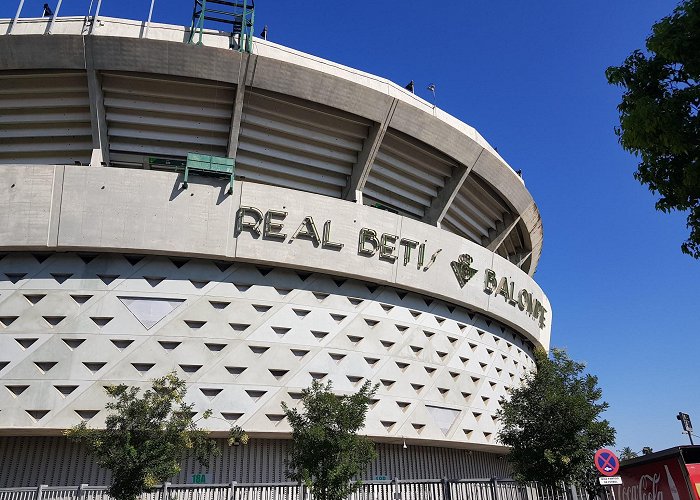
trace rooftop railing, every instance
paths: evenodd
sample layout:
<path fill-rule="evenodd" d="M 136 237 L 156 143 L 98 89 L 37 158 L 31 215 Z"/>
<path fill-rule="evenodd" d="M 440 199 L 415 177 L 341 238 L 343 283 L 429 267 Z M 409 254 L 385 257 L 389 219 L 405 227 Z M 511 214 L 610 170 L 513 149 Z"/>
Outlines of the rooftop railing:
<path fill-rule="evenodd" d="M 116 18 L 105 16 L 103 7 L 111 7 L 118 4 L 118 0 L 90 0 L 86 7 L 87 0 L 53 0 L 51 9 L 40 12 L 26 12 L 25 0 L 17 0 L 18 4 L 14 16 L 8 19 L 0 19 L 0 35 L 27 34 L 66 34 L 99 35 L 103 31 L 110 34 L 139 38 L 149 38 L 200 44 L 222 48 L 238 49 L 244 47 L 249 53 L 252 49 L 252 23 L 237 23 L 232 29 L 240 25 L 246 28 L 243 34 L 239 31 L 232 32 L 219 29 L 205 29 L 204 20 L 213 20 L 200 10 L 195 12 L 197 16 L 189 27 L 182 26 L 184 18 L 176 25 L 153 22 L 154 7 L 158 1 L 168 6 L 168 0 L 142 0 L 142 9 L 130 9 L 133 19 Z M 210 28 L 225 28 L 234 24 L 218 22 L 215 18 Z M 30 8 L 37 8 L 33 3 Z"/>
<path fill-rule="evenodd" d="M 99 17 L 103 0 L 91 0 L 87 8 L 87 12 L 81 12 L 81 8 L 76 9 L 79 4 L 84 8 L 85 3 L 74 0 L 65 0 L 67 5 L 75 12 L 89 20 L 94 20 Z M 46 19 L 48 23 L 46 34 L 52 34 L 55 22 L 61 14 L 61 10 L 64 5 L 64 0 L 57 0 L 54 8 L 47 10 L 45 6 L 42 13 L 41 19 Z M 18 4 L 17 9 L 6 34 L 12 34 L 19 19 L 35 19 L 39 16 L 31 16 L 27 18 L 22 18 L 25 0 L 18 0 Z M 156 0 L 144 0 L 145 4 L 149 5 L 148 15 L 146 20 L 145 35 L 146 37 L 151 23 L 154 5 Z"/>

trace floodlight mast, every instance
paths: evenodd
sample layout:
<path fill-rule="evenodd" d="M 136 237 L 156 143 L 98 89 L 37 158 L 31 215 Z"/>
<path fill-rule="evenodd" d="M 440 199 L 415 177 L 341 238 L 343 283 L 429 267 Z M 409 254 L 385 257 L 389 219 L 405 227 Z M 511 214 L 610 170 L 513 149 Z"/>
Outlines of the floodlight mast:
<path fill-rule="evenodd" d="M 198 39 L 196 44 L 201 45 L 206 21 L 225 25 L 231 31 L 231 44 L 233 48 L 233 41 L 237 38 L 238 51 L 252 53 L 252 47 L 254 27 L 254 0 L 233 1 L 229 0 L 194 0 L 191 28 L 190 29 L 189 43 L 195 43 L 194 40 L 198 32 Z"/>

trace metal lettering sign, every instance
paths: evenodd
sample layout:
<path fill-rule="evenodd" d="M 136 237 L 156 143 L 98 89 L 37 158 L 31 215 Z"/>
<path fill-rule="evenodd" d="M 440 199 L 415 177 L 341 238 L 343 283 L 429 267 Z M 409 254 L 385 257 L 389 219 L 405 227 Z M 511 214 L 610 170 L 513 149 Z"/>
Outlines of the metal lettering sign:
<path fill-rule="evenodd" d="M 255 239 L 282 242 L 298 245 L 311 245 L 316 248 L 346 253 L 348 250 L 345 243 L 333 238 L 333 220 L 323 218 L 323 226 L 318 225 L 312 216 L 307 215 L 300 219 L 288 220 L 289 213 L 284 210 L 268 210 L 264 212 L 253 206 L 241 206 L 237 211 L 234 234 L 237 238 L 243 233 L 247 233 Z M 464 252 L 448 263 L 460 288 L 464 289 L 477 274 L 483 274 L 483 293 L 502 299 L 506 303 L 525 314 L 538 324 L 541 329 L 545 328 L 548 312 L 543 303 L 529 290 L 516 283 L 517 279 L 507 276 L 499 275 L 492 269 L 486 268 L 482 272 L 483 266 L 472 267 L 475 258 Z M 356 235 L 356 254 L 368 258 L 374 258 L 390 264 L 398 262 L 405 267 L 410 265 L 423 272 L 428 272 L 438 259 L 443 249 L 431 247 L 429 242 L 416 237 L 407 238 L 363 226 Z M 335 236 L 347 241 L 343 234 Z"/>
<path fill-rule="evenodd" d="M 193 484 L 208 484 L 208 481 L 207 474 L 192 474 L 190 483 Z"/>
<path fill-rule="evenodd" d="M 457 260 L 451 262 L 451 266 L 457 280 L 462 289 L 466 284 L 477 272 L 477 270 L 471 267 L 474 258 L 467 254 L 461 254 Z"/>

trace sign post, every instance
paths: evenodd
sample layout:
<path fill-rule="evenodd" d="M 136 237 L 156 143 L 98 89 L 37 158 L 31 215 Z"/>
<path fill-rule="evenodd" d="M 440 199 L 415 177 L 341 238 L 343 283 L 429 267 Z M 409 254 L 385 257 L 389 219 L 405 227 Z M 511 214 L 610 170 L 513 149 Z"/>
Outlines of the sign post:
<path fill-rule="evenodd" d="M 610 450 L 604 448 L 599 450 L 595 453 L 594 460 L 595 468 L 603 475 L 599 478 L 599 482 L 602 486 L 609 487 L 612 494 L 612 499 L 615 500 L 614 490 L 611 486 L 615 485 L 622 484 L 622 480 L 620 476 L 616 476 L 619 470 L 620 461 L 618 457 Z"/>

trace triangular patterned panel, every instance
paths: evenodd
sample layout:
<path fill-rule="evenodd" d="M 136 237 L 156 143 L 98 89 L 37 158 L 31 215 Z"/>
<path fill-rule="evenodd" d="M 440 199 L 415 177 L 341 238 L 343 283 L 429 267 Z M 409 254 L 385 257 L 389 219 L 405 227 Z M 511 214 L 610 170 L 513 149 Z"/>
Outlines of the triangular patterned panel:
<path fill-rule="evenodd" d="M 67 280 L 72 277 L 73 273 L 50 273 L 50 275 L 54 278 L 57 283 L 62 284 Z"/>
<path fill-rule="evenodd" d="M 101 410 L 74 410 L 77 415 L 84 421 L 88 421 L 95 417 L 99 412 Z"/>
<path fill-rule="evenodd" d="M 77 389 L 79 387 L 76 385 L 54 385 L 54 387 L 64 398 L 69 395 Z"/>
<path fill-rule="evenodd" d="M 11 325 L 18 317 L 19 316 L 3 316 L 1 317 L 0 318 L 0 324 L 1 324 L 5 327 L 7 327 Z"/>
<path fill-rule="evenodd" d="M 14 397 L 16 397 L 22 394 L 29 386 L 30 385 L 6 385 L 5 387 L 11 392 Z"/>
<path fill-rule="evenodd" d="M 120 300 L 127 308 L 139 321 L 147 329 L 151 328 L 183 303 L 185 299 L 134 297 L 119 297 Z"/>
<path fill-rule="evenodd" d="M 24 294 L 24 297 L 33 305 L 37 304 L 40 301 L 47 295 L 45 294 Z"/>
<path fill-rule="evenodd" d="M 13 284 L 17 283 L 27 275 L 27 273 L 5 273 L 5 275 Z"/>
<path fill-rule="evenodd" d="M 428 411 L 437 425 L 445 435 L 446 435 L 460 413 L 460 410 L 448 408 L 426 405 Z"/>
<path fill-rule="evenodd" d="M 24 410 L 36 421 L 38 421 L 42 419 L 45 415 L 49 413 L 50 410 Z"/>
<path fill-rule="evenodd" d="M 124 255 L 125 259 L 133 266 L 137 265 L 144 257 L 145 256 L 135 255 Z"/>

